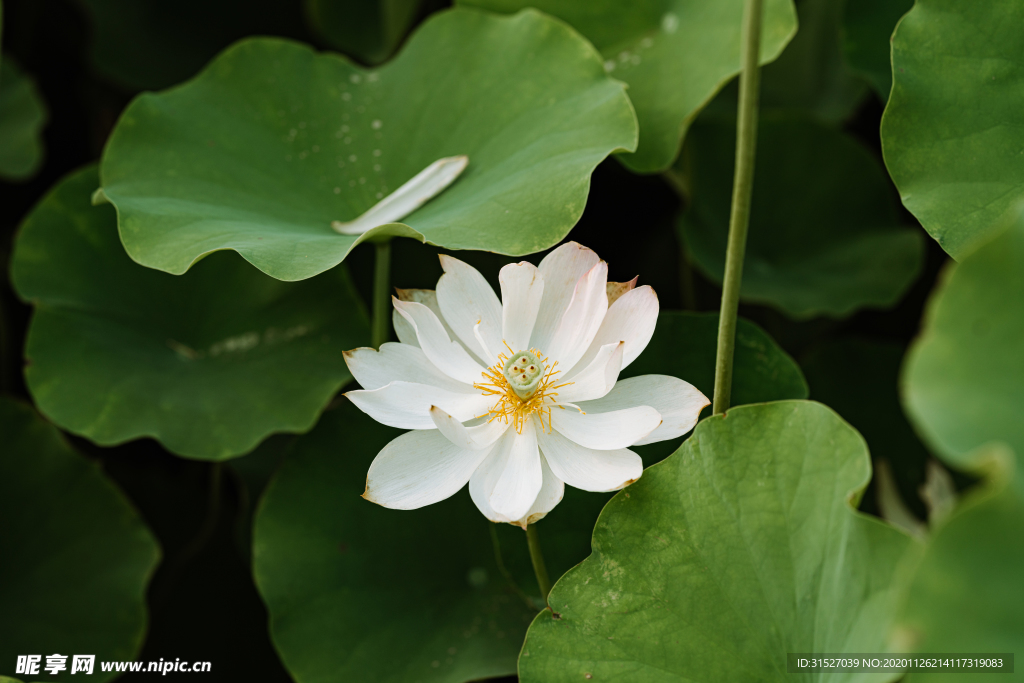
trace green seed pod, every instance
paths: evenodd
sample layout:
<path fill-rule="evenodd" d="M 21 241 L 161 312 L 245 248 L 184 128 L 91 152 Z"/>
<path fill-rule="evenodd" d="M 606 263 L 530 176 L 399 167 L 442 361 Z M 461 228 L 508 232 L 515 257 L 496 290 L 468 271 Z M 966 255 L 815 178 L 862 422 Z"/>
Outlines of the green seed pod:
<path fill-rule="evenodd" d="M 520 399 L 527 400 L 536 392 L 543 378 L 545 367 L 541 360 L 530 351 L 522 351 L 512 356 L 505 364 L 503 371 L 505 376 L 513 390 Z"/>

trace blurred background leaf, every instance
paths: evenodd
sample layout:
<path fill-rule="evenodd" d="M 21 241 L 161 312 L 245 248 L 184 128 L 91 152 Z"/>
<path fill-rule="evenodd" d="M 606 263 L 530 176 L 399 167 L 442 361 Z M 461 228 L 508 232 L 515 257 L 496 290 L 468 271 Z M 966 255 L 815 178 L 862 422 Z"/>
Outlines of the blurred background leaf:
<path fill-rule="evenodd" d="M 391 56 L 408 33 L 420 13 L 425 0 L 305 0 L 305 9 L 311 25 L 318 34 L 334 48 L 367 64 L 379 64 Z"/>
<path fill-rule="evenodd" d="M 892 86 L 891 37 L 900 18 L 913 7 L 914 0 L 847 0 L 843 13 L 842 25 L 843 31 L 842 49 L 846 64 L 850 71 L 865 78 L 883 102 L 887 102 Z"/>
<path fill-rule="evenodd" d="M 46 122 L 48 116 L 44 102 L 33 80 L 14 64 L 10 58 L 5 58 L 0 64 L 0 179 L 11 180 L 24 180 L 34 175 L 42 164 L 44 152 L 41 131 Z"/>
<path fill-rule="evenodd" d="M 99 182 L 94 166 L 71 175 L 54 189 L 26 219 L 16 243 L 11 267 L 13 283 L 22 299 L 36 306 L 25 349 L 28 388 L 41 411 L 65 429 L 107 446 L 146 436 L 157 439 L 170 451 L 188 457 L 218 461 L 248 452 L 270 433 L 308 431 L 339 388 L 351 379 L 341 352 L 366 343 L 369 332 L 365 314 L 343 268 L 302 283 L 282 283 L 264 275 L 233 254 L 215 254 L 181 278 L 133 264 L 119 242 L 112 206 L 90 206 L 90 196 Z"/>
<path fill-rule="evenodd" d="M 160 557 L 160 548 L 131 505 L 95 464 L 72 451 L 55 428 L 44 421 L 28 405 L 0 396 L 0 431 L 5 443 L 0 459 L 0 500 L 4 501 L 0 524 L 0 652 L 4 668 L 12 673 L 18 655 L 66 653 L 68 669 L 55 678 L 66 681 L 71 679 L 71 654 L 93 654 L 99 660 L 132 660 L 139 651 L 146 631 L 145 590 Z M 117 673 L 101 671 L 97 663 L 91 680 L 110 681 Z"/>

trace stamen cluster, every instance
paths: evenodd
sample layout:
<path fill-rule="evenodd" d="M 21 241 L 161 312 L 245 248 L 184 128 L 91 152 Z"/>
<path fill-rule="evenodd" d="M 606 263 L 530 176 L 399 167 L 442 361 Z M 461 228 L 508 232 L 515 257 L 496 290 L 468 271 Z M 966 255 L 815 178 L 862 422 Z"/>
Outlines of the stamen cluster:
<path fill-rule="evenodd" d="M 555 376 L 561 372 L 556 369 L 558 362 L 548 363 L 548 359 L 537 348 L 532 348 L 528 351 L 539 359 L 542 365 L 547 368 L 536 390 L 527 398 L 521 398 L 510 383 L 505 373 L 506 366 L 516 353 L 505 343 L 508 353 L 499 354 L 497 362 L 482 373 L 485 381 L 472 384 L 485 395 L 496 396 L 498 400 L 485 415 L 479 417 L 489 416 L 488 423 L 498 418 L 506 424 L 511 423 L 517 432 L 521 434 L 529 416 L 536 414 L 540 422 L 541 427 L 550 433 L 551 429 L 550 416 L 552 407 L 565 408 L 555 400 L 560 388 L 573 384 L 573 382 L 555 384 Z M 545 426 L 545 415 L 548 421 Z"/>

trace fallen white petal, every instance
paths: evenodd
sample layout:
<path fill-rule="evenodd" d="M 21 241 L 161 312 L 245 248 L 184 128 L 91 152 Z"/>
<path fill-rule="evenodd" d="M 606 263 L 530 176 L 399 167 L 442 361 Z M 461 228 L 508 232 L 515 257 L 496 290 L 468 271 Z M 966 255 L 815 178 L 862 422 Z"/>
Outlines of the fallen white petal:
<path fill-rule="evenodd" d="M 430 385 L 451 391 L 464 392 L 471 390 L 471 386 L 453 379 L 436 368 L 419 347 L 401 343 L 389 342 L 381 345 L 379 351 L 372 348 L 364 347 L 344 352 L 343 356 L 349 369 L 353 376 L 363 389 L 370 390 L 378 389 L 396 381 L 402 381 Z"/>
<path fill-rule="evenodd" d="M 687 433 L 695 426 L 702 409 L 711 402 L 698 390 L 687 382 L 674 377 L 659 375 L 646 375 L 618 381 L 607 395 L 599 399 L 581 402 L 580 407 L 588 413 L 605 413 L 640 404 L 654 408 L 662 416 L 662 423 L 653 431 L 633 444 L 642 445 L 675 438 Z"/>
<path fill-rule="evenodd" d="M 439 255 L 444 272 L 437 284 L 437 299 L 444 318 L 455 332 L 460 341 L 487 364 L 492 364 L 504 347 L 501 338 L 502 305 L 488 282 L 475 268 L 451 256 Z M 473 330 L 479 323 L 476 335 Z"/>
<path fill-rule="evenodd" d="M 544 288 L 544 281 L 537 267 L 527 262 L 504 265 L 499 274 L 502 303 L 502 331 L 503 339 L 515 351 L 521 351 L 529 348 L 530 339 L 540 307 Z"/>
<path fill-rule="evenodd" d="M 429 360 L 441 371 L 456 380 L 469 384 L 481 381 L 484 368 L 468 354 L 466 350 L 457 342 L 451 340 L 437 316 L 423 304 L 411 302 L 403 302 L 393 297 L 394 308 L 415 328 L 420 347 Z"/>
<path fill-rule="evenodd" d="M 464 170 L 470 161 L 464 154 L 437 160 L 354 220 L 349 222 L 332 221 L 332 228 L 340 234 L 349 235 L 360 235 L 375 227 L 400 221 L 448 187 Z"/>
<path fill-rule="evenodd" d="M 538 269 L 544 281 L 544 290 L 535 325 L 531 335 L 529 346 L 538 348 L 546 353 L 560 321 L 572 298 L 577 284 L 582 276 L 592 269 L 600 260 L 595 252 L 575 242 L 568 242 L 549 253 L 541 262 Z"/>
<path fill-rule="evenodd" d="M 493 401 L 477 392 L 455 392 L 428 385 L 397 381 L 378 389 L 349 391 L 345 395 L 361 410 L 382 424 L 403 429 L 436 429 L 429 412 L 432 406 L 437 406 L 458 420 L 465 421 L 487 412 Z"/>
<path fill-rule="evenodd" d="M 429 412 L 432 422 L 442 434 L 456 445 L 467 450 L 479 450 L 491 447 L 498 438 L 508 429 L 509 425 L 497 419 L 488 421 L 476 426 L 466 427 L 458 420 L 437 406 L 433 406 Z"/>
<path fill-rule="evenodd" d="M 551 411 L 551 423 L 553 428 L 567 438 L 580 445 L 598 450 L 616 450 L 633 445 L 655 430 L 661 421 L 661 417 L 657 410 L 648 405 L 635 405 L 632 407 L 608 412 L 583 414 L 571 408 L 567 408 L 563 410 L 555 409 Z"/>
<path fill-rule="evenodd" d="M 639 479 L 643 470 L 642 458 L 628 449 L 598 450 L 584 447 L 566 438 L 556 431 L 550 433 L 542 432 L 538 435 L 539 447 L 554 475 L 569 485 L 586 491 L 601 492 L 619 490 Z"/>
<path fill-rule="evenodd" d="M 608 303 L 606 287 L 607 277 L 607 263 L 602 261 L 597 264 L 578 281 L 572 299 L 561 320 L 549 346 L 541 350 L 553 361 L 558 361 L 560 369 L 567 373 L 573 369 L 589 347 L 599 329 L 608 309 Z"/>
<path fill-rule="evenodd" d="M 607 394 L 615 385 L 621 366 L 624 346 L 623 342 L 608 343 L 600 349 L 590 362 L 577 373 L 565 380 L 573 382 L 568 386 L 560 388 L 557 393 L 558 402 L 576 402 L 599 398 Z M 556 376 L 555 383 L 561 383 L 560 378 Z M 583 366 L 582 361 L 578 366 Z"/>
<path fill-rule="evenodd" d="M 415 509 L 441 501 L 455 494 L 467 483 L 479 465 L 488 455 L 488 450 L 471 451 L 458 448 L 436 430 L 408 432 L 391 441 L 375 458 L 368 471 L 364 498 L 385 507 L 404 510 Z"/>
<path fill-rule="evenodd" d="M 590 346 L 577 365 L 579 367 L 589 363 L 604 345 L 619 341 L 625 342 L 622 366 L 623 370 L 640 355 L 652 338 L 656 325 L 659 312 L 659 302 L 656 294 L 651 287 L 645 285 L 623 294 L 609 308 Z"/>

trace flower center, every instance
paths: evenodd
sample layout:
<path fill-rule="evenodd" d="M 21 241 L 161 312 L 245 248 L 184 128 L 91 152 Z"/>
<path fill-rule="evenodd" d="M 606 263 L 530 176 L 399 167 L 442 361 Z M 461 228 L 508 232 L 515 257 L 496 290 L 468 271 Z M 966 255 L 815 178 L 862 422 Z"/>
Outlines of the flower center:
<path fill-rule="evenodd" d="M 489 417 L 489 421 L 499 419 L 507 424 L 511 422 L 520 434 L 530 415 L 537 414 L 543 429 L 546 415 L 549 430 L 551 407 L 563 408 L 556 402 L 557 390 L 573 383 L 554 384 L 554 378 L 560 371 L 556 370 L 557 361 L 549 364 L 547 358 L 537 349 L 515 352 L 505 344 L 509 354 L 501 353 L 495 364 L 483 372 L 483 381 L 472 385 L 486 396 L 495 396 L 496 402 L 486 414 L 477 417 Z"/>

